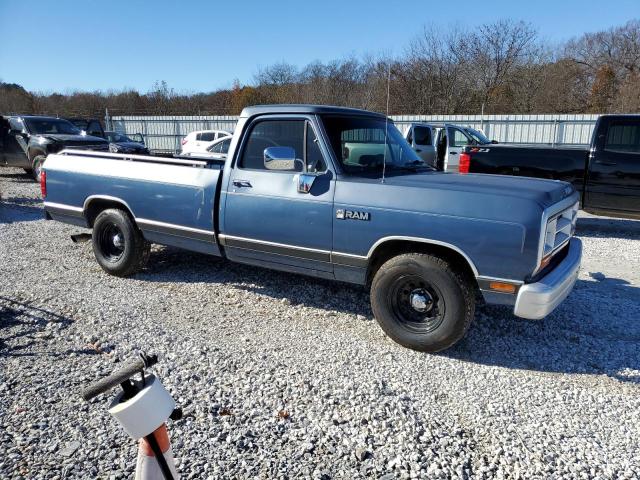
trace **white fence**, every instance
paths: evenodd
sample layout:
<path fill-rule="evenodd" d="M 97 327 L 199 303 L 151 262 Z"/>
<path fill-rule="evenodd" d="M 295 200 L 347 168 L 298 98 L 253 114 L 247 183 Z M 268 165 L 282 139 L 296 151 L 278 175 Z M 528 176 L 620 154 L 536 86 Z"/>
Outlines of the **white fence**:
<path fill-rule="evenodd" d="M 412 122 L 452 123 L 466 125 L 483 131 L 490 139 L 494 139 L 502 143 L 518 144 L 583 145 L 589 144 L 593 128 L 598 115 L 563 115 L 550 114 L 546 115 L 399 115 L 391 116 L 399 129 L 404 132 Z M 150 149 L 155 151 L 178 152 L 181 147 L 181 139 L 190 132 L 196 130 L 211 130 L 220 129 L 232 132 L 237 122 L 238 116 L 106 116 L 105 121 L 107 129 L 129 134 L 141 133 Z"/>

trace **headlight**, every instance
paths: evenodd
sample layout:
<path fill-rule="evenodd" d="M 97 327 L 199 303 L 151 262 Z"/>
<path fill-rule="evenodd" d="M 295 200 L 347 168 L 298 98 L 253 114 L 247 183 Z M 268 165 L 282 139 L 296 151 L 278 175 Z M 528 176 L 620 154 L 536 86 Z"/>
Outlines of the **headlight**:
<path fill-rule="evenodd" d="M 117 144 L 112 143 L 110 144 L 109 145 L 109 151 L 113 153 L 117 153 L 119 152 L 119 148 Z"/>
<path fill-rule="evenodd" d="M 551 217 L 547 222 L 544 237 L 543 235 L 542 257 L 538 271 L 543 269 L 549 262 L 553 256 L 570 240 L 574 233 L 577 220 L 577 213 L 579 209 L 579 204 L 577 201 L 574 205 Z"/>

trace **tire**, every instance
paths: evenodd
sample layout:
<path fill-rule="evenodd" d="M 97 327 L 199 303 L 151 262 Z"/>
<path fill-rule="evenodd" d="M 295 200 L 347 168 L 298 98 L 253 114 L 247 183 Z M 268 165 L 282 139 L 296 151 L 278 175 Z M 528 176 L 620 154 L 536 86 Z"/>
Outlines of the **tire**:
<path fill-rule="evenodd" d="M 46 159 L 46 155 L 36 155 L 33 160 L 32 163 L 32 167 L 31 172 L 30 172 L 35 181 L 40 182 L 40 177 L 41 169 L 42 165 Z"/>
<path fill-rule="evenodd" d="M 464 336 L 470 325 L 475 313 L 475 295 L 469 279 L 452 268 L 445 260 L 428 254 L 410 253 L 393 257 L 382 265 L 375 274 L 371 287 L 371 306 L 375 317 L 384 332 L 397 343 L 411 349 L 424 352 L 437 352 L 452 346 Z"/>
<path fill-rule="evenodd" d="M 148 260 L 150 252 L 150 243 L 146 241 L 128 213 L 119 209 L 112 208 L 103 211 L 96 217 L 93 227 L 92 242 L 95 258 L 104 271 L 112 275 L 123 277 L 130 276 L 144 267 Z"/>

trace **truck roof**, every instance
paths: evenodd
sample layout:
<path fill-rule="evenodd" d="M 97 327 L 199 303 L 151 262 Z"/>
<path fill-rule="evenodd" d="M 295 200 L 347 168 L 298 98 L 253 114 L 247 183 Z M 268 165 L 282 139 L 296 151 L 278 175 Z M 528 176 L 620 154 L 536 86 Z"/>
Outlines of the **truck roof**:
<path fill-rule="evenodd" d="M 341 114 L 367 116 L 371 116 L 383 119 L 387 117 L 383 114 L 360 109 L 334 106 L 320 105 L 292 104 L 274 104 L 272 105 L 259 105 L 247 107 L 242 110 L 241 117 L 250 117 L 262 114 L 284 114 L 288 113 L 303 114 Z"/>

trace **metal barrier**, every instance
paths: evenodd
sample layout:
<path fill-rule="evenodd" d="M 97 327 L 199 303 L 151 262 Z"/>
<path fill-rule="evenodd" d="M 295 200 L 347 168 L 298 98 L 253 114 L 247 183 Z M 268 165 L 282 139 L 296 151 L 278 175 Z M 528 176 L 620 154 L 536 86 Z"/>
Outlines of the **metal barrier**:
<path fill-rule="evenodd" d="M 395 115 L 391 117 L 400 130 L 404 133 L 410 124 L 415 122 L 448 123 L 466 125 L 483 131 L 488 137 L 501 143 L 518 144 L 589 145 L 594 126 L 599 115 L 570 115 L 543 115 Z M 190 132 L 201 130 L 225 130 L 232 133 L 238 120 L 238 116 L 105 116 L 106 129 L 128 134 L 141 133 L 151 151 L 177 153 L 181 148 L 181 139 Z"/>

